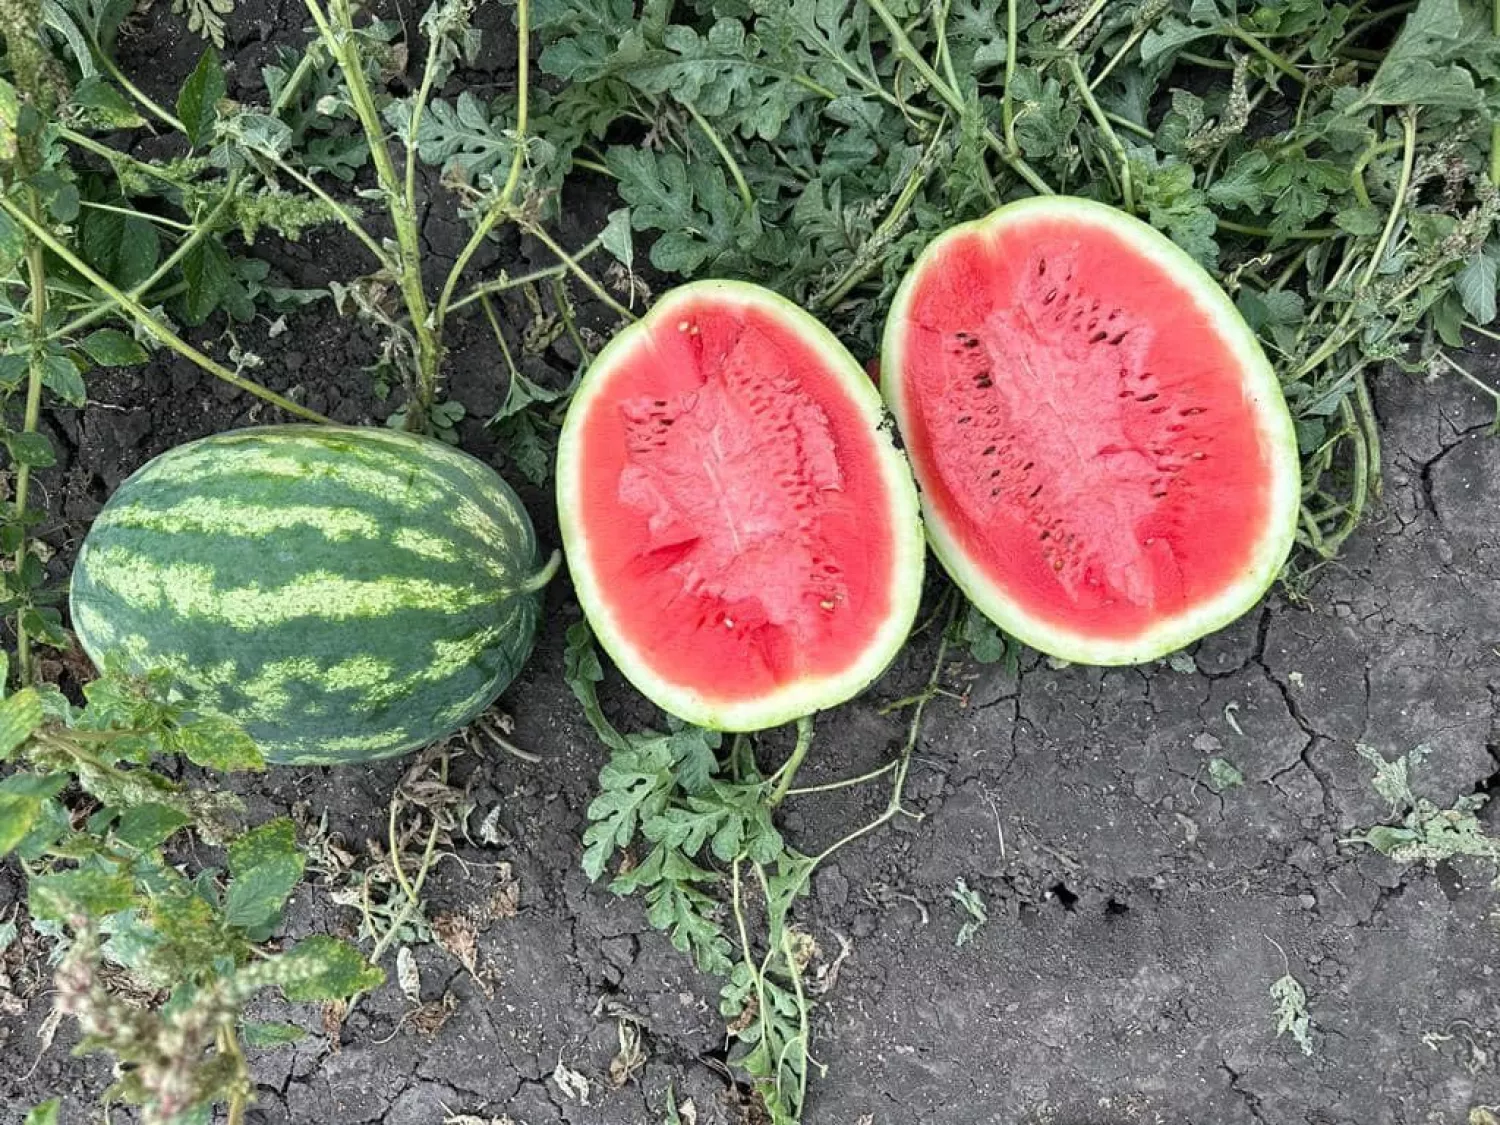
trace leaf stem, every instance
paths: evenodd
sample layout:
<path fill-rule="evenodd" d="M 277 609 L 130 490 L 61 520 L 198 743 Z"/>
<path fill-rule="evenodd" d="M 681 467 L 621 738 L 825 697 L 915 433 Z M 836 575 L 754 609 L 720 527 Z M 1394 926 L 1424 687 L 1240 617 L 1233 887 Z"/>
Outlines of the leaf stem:
<path fill-rule="evenodd" d="M 436 304 L 433 319 L 440 340 L 443 331 L 453 294 L 469 262 L 501 219 L 507 216 L 524 167 L 529 105 L 529 0 L 517 0 L 517 114 L 513 153 L 506 180 L 498 196 L 486 212 L 450 269 Z"/>
<path fill-rule="evenodd" d="M 175 131 L 186 134 L 187 130 L 183 122 L 169 111 L 162 107 L 142 91 L 125 75 L 112 58 L 90 34 L 89 39 L 90 47 L 97 63 L 148 112 Z"/>
<path fill-rule="evenodd" d="M 219 217 L 224 213 L 233 197 L 240 174 L 236 168 L 225 182 L 224 195 L 207 216 L 193 224 L 193 230 L 149 276 L 131 289 L 129 294 L 133 299 L 142 300 L 200 243 L 215 230 Z M 112 314 L 118 306 L 112 301 L 100 302 L 95 299 L 92 308 L 50 333 L 48 340 L 66 340 L 91 324 Z"/>
<path fill-rule="evenodd" d="M 417 385 L 414 406 L 408 412 L 408 428 L 425 432 L 435 395 L 441 352 L 421 275 L 421 248 L 415 213 L 416 201 L 404 192 L 404 181 L 398 176 L 364 68 L 362 55 L 351 45 L 358 41 L 348 0 L 330 0 L 326 12 L 319 0 L 304 0 L 310 15 L 344 76 L 353 107 L 365 133 L 378 180 L 394 230 L 398 251 L 395 278 L 404 298 L 416 343 Z"/>
<path fill-rule="evenodd" d="M 1110 0 L 1095 0 L 1090 6 L 1074 23 L 1058 42 L 1058 49 L 1067 50 L 1074 42 L 1100 14 Z"/>
<path fill-rule="evenodd" d="M 1359 283 L 1362 289 L 1372 281 L 1384 257 L 1402 215 L 1414 170 L 1416 143 L 1416 119 L 1415 110 L 1409 110 L 1403 117 L 1403 139 L 1404 149 L 1402 167 L 1394 199 L 1380 237 Z"/>
<path fill-rule="evenodd" d="M 329 419 L 268 389 L 229 370 L 182 339 L 136 299 L 122 291 L 90 267 L 54 236 L 38 221 L 8 198 L 0 196 L 0 207 L 49 250 L 101 291 L 162 343 L 209 373 L 288 412 L 311 421 L 327 423 Z"/>
<path fill-rule="evenodd" d="M 1306 240 L 1315 241 L 1338 237 L 1347 233 L 1337 228 L 1316 228 L 1279 232 L 1267 228 L 1244 224 L 1221 218 L 1216 218 L 1216 225 L 1223 230 L 1254 237 L 1270 239 L 1279 238 L 1290 240 Z"/>
<path fill-rule="evenodd" d="M 814 725 L 812 716 L 803 716 L 796 721 L 797 736 L 793 751 L 788 760 L 778 773 L 778 780 L 766 803 L 769 808 L 776 808 L 790 791 L 793 779 L 805 758 L 813 739 Z"/>
<path fill-rule="evenodd" d="M 1291 78 L 1304 87 L 1308 86 L 1310 80 L 1284 57 L 1269 47 L 1257 36 L 1244 30 L 1236 23 L 1230 23 L 1224 28 L 1228 34 L 1250 48 L 1255 53 L 1274 67 L 1279 72 Z"/>
<path fill-rule="evenodd" d="M 755 199 L 739 164 L 730 152 L 726 144 L 714 128 L 691 103 L 685 101 L 680 103 L 707 138 L 726 166 L 735 184 L 745 211 L 752 214 L 756 211 Z"/>
<path fill-rule="evenodd" d="M 380 265 L 394 276 L 400 271 L 397 261 L 363 228 L 354 212 L 334 198 L 306 174 L 280 158 L 267 156 L 273 166 L 293 179 L 331 209 L 348 231 L 356 237 L 375 258 Z"/>
<path fill-rule="evenodd" d="M 149 222 L 183 232 L 192 232 L 195 228 L 190 224 L 181 222 L 167 217 L 134 210 L 129 208 L 86 200 L 80 200 L 79 205 L 86 209 L 139 218 Z"/>
<path fill-rule="evenodd" d="M 1500 119 L 1492 122 L 1490 146 L 1490 179 L 1492 187 L 1500 186 Z M 1500 0 L 1492 0 L 1492 34 L 1500 38 Z"/>
<path fill-rule="evenodd" d="M 1002 93 L 1002 128 L 1004 141 L 1007 149 L 1013 152 L 1019 151 L 1014 132 L 1015 120 L 1012 91 L 1018 55 L 1018 43 L 1017 0 L 1007 0 L 1006 51 L 1004 82 Z"/>
<path fill-rule="evenodd" d="M 838 851 L 889 822 L 903 811 L 902 800 L 911 762 L 920 734 L 925 710 L 929 703 L 941 693 L 939 686 L 950 643 L 951 627 L 965 603 L 956 590 L 950 590 L 948 596 L 950 603 L 948 624 L 941 631 L 935 659 L 925 689 L 915 702 L 905 744 L 899 757 L 894 764 L 894 776 L 886 809 L 872 821 L 849 833 L 812 858 L 812 867 L 816 866 Z M 920 814 L 909 814 L 920 819 Z"/>
<path fill-rule="evenodd" d="M 1351 187 L 1360 204 L 1366 207 L 1373 206 L 1364 178 L 1364 173 L 1369 164 L 1376 158 L 1385 153 L 1402 147 L 1403 141 L 1396 139 L 1374 142 L 1363 151 L 1351 166 L 1350 175 Z M 1500 0 L 1495 1 L 1500 5 Z"/>
<path fill-rule="evenodd" d="M 528 221 L 522 223 L 523 229 L 541 242 L 559 258 L 567 270 L 572 273 L 592 292 L 594 296 L 627 322 L 633 322 L 638 318 L 631 311 L 617 301 L 590 275 L 579 265 L 577 260 L 562 247 L 539 225 Z"/>
<path fill-rule="evenodd" d="M 26 403 L 22 431 L 33 434 L 38 428 L 43 378 L 43 343 L 47 310 L 46 270 L 42 243 L 34 236 L 27 239 L 26 258 L 31 300 L 31 334 Z M 29 550 L 24 532 L 24 520 L 29 495 L 30 465 L 24 462 L 17 462 L 15 467 L 14 508 L 23 530 L 22 538 L 14 556 L 15 571 L 20 574 Z M 17 609 L 15 625 L 17 648 L 17 674 L 21 685 L 29 684 L 34 679 L 29 632 L 24 624 L 25 605 Z M 40 225 L 40 205 L 35 190 L 29 187 L 26 192 L 31 217 Z"/>
<path fill-rule="evenodd" d="M 800 796 L 810 794 L 835 791 L 856 786 L 879 778 L 895 769 L 899 761 L 893 760 L 880 767 L 857 776 L 837 781 L 810 786 L 794 787 L 787 790 L 787 796 Z"/>
<path fill-rule="evenodd" d="M 960 119 L 969 120 L 972 116 L 972 108 L 937 74 L 916 49 L 900 24 L 881 0 L 864 0 L 887 28 L 893 50 L 910 65 L 937 95 Z M 1055 194 L 1053 190 L 1018 152 L 985 126 L 980 132 L 987 146 L 998 155 L 1005 164 L 1039 194 Z M 1096 6 L 1102 4 L 1103 0 L 1096 0 Z"/>
<path fill-rule="evenodd" d="M 1128 156 L 1121 141 L 1097 101 L 1079 65 L 1076 54 L 1068 59 L 1070 73 L 1091 115 L 1104 136 L 1119 165 L 1121 186 L 1124 208 L 1128 213 L 1134 214 L 1135 208 L 1132 176 Z"/>
<path fill-rule="evenodd" d="M 545 267 L 514 277 L 503 277 L 478 285 L 463 297 L 449 305 L 447 310 L 450 314 L 486 296 L 541 281 L 565 275 L 569 269 L 567 265 L 560 263 L 553 266 Z M 597 237 L 574 254 L 574 262 L 581 262 L 601 247 L 602 241 Z"/>

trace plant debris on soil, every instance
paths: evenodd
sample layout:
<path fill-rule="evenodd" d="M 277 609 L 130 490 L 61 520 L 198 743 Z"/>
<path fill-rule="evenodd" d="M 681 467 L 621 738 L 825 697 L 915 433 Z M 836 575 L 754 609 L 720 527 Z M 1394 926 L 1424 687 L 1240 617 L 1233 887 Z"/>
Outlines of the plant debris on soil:
<path fill-rule="evenodd" d="M 1082 1122 L 1489 1122 L 1500 1109 L 1496 787 L 1500 782 L 1500 455 L 1496 349 L 1500 8 L 1465 0 L 1400 3 L 1202 0 L 646 0 L 440 3 L 429 12 L 261 0 L 2 0 L 0 249 L 7 509 L 1 528 L 13 673 L 43 686 L 0 709 L 1 810 L 28 827 L 0 883 L 0 1123 L 97 1120 L 105 1092 L 163 1107 L 217 1080 L 230 1121 L 490 1125 Z M 787 293 L 869 357 L 896 283 L 934 234 L 1020 194 L 1083 193 L 1137 213 L 1216 273 L 1269 350 L 1296 418 L 1307 483 L 1298 555 L 1259 610 L 1167 660 L 1129 669 L 1066 666 L 1014 645 L 932 575 L 920 625 L 894 666 L 861 700 L 753 742 L 669 724 L 597 658 L 566 584 L 550 586 L 537 654 L 495 709 L 461 735 L 406 761 L 257 772 L 254 748 L 196 727 L 163 698 L 92 678 L 57 603 L 80 539 L 109 494 L 149 457 L 192 438 L 294 415 L 427 430 L 496 465 L 517 486 L 547 545 L 558 540 L 548 475 L 567 391 L 610 333 L 682 277 L 741 276 Z M 142 732 L 107 761 L 88 736 L 127 719 Z M 132 961 L 161 948 L 196 952 L 154 976 Z M 70 781 L 32 785 L 67 754 Z M 49 863 L 111 863 L 105 879 Z M 31 745 L 46 706 L 55 746 Z M 82 1030 L 110 1051 L 74 1054 Z"/>

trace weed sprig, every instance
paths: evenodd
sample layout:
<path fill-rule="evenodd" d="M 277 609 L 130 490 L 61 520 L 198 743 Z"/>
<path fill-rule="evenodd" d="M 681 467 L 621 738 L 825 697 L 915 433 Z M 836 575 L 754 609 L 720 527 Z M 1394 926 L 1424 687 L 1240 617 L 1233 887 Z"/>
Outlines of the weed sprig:
<path fill-rule="evenodd" d="M 85 706 L 75 708 L 52 686 L 25 687 L 0 701 L 0 760 L 11 768 L 0 786 L 0 857 L 13 856 L 26 874 L 32 928 L 59 943 L 56 1010 L 76 1019 L 83 1034 L 79 1052 L 106 1051 L 115 1059 L 117 1080 L 105 1100 L 138 1105 L 147 1123 L 177 1125 L 224 1103 L 230 1123 L 242 1123 L 252 1089 L 245 1048 L 290 1041 L 304 1034 L 297 1026 L 248 1020 L 244 1007 L 257 994 L 272 987 L 292 1001 L 333 1001 L 377 985 L 383 976 L 347 944 L 320 935 L 274 948 L 284 905 L 301 878 L 304 862 L 291 821 L 283 817 L 244 831 L 239 802 L 227 792 L 192 789 L 149 767 L 153 755 L 176 755 L 220 771 L 261 768 L 261 755 L 242 733 L 224 723 L 189 716 L 167 696 L 166 679 L 137 682 L 107 676 L 87 684 Z M 185 864 L 176 853 L 191 837 L 225 849 L 223 867 Z"/>

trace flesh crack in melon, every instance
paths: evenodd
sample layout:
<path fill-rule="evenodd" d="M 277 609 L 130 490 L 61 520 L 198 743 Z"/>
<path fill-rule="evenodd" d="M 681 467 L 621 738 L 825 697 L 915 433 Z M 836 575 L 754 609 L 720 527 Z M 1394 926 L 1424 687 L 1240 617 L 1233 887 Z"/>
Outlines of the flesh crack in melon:
<path fill-rule="evenodd" d="M 979 609 L 1019 640 L 1059 658 L 1086 664 L 1125 664 L 1153 660 L 1229 623 L 1254 606 L 1278 574 L 1293 543 L 1300 499 L 1299 458 L 1294 428 L 1275 374 L 1249 327 L 1211 277 L 1163 235 L 1119 210 L 1081 199 L 1044 197 L 1007 205 L 986 218 L 951 229 L 927 248 L 902 284 L 888 318 L 882 349 L 882 382 L 919 484 L 928 536 L 941 561 Z"/>
<path fill-rule="evenodd" d="M 570 406 L 558 447 L 558 501 L 565 552 L 580 601 L 600 642 L 627 678 L 663 709 L 693 723 L 724 730 L 761 730 L 842 703 L 868 685 L 894 657 L 911 628 L 921 592 L 924 550 L 916 492 L 908 467 L 886 432 L 880 397 L 853 357 L 811 316 L 768 290 L 748 284 L 709 280 L 674 289 L 608 346 L 591 365 Z"/>

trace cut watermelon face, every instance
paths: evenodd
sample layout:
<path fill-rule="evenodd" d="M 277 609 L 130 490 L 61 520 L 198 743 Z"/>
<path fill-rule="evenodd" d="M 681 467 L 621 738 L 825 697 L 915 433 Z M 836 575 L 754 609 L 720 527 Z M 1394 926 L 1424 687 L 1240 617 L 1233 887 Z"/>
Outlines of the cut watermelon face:
<path fill-rule="evenodd" d="M 937 554 L 979 609 L 1020 640 L 1064 660 L 1120 665 L 1154 659 L 1224 625 L 1252 607 L 1279 573 L 1293 542 L 1300 497 L 1299 458 L 1293 425 L 1272 367 L 1230 300 L 1205 272 L 1157 231 L 1113 208 L 1083 200 L 1049 197 L 1016 203 L 947 233 L 926 250 L 900 288 L 884 334 L 882 378 L 922 492 L 928 535 Z"/>
<path fill-rule="evenodd" d="M 894 657 L 910 629 L 920 597 L 924 551 L 916 493 L 908 468 L 882 427 L 882 404 L 867 375 L 830 333 L 801 309 L 754 285 L 715 281 L 682 286 L 663 297 L 644 319 L 621 333 L 591 365 L 570 406 L 558 449 L 558 497 L 565 550 L 581 604 L 602 644 L 626 676 L 663 709 L 697 724 L 727 730 L 758 730 L 833 706 L 861 691 Z"/>

